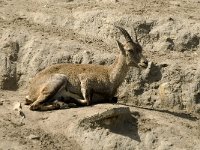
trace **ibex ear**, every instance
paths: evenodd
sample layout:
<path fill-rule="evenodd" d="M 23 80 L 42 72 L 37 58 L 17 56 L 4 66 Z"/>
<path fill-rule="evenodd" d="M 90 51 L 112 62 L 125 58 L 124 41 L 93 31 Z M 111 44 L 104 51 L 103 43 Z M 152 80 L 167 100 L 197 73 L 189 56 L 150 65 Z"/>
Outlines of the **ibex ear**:
<path fill-rule="evenodd" d="M 123 53 L 121 54 L 125 54 L 125 52 L 123 44 L 117 40 L 116 39 L 117 43 L 117 44 L 119 48 L 119 50 Z"/>

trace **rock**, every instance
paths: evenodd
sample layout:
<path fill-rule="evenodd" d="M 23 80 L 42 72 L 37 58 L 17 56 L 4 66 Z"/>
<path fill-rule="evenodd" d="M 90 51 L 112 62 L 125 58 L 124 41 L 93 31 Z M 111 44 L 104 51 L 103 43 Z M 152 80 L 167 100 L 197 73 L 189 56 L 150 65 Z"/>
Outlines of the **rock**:
<path fill-rule="evenodd" d="M 195 112 L 200 114 L 200 104 L 197 104 L 195 110 Z"/>
<path fill-rule="evenodd" d="M 0 100 L 0 105 L 3 105 L 4 101 L 2 100 Z"/>
<path fill-rule="evenodd" d="M 169 82 L 164 82 L 166 83 L 162 83 L 159 87 L 158 92 L 159 90 L 159 97 L 161 102 L 160 102 L 162 106 L 166 106 L 165 107 L 170 105 L 170 102 L 169 102 L 172 96 L 172 91 L 171 86 Z"/>
<path fill-rule="evenodd" d="M 25 116 L 24 112 L 20 110 L 19 113 L 19 115 L 23 118 L 25 118 Z"/>
<path fill-rule="evenodd" d="M 16 111 L 17 114 L 20 118 L 20 124 L 22 125 L 26 124 L 22 121 L 24 120 L 25 116 L 24 112 L 22 111 L 22 107 L 20 102 L 18 102 L 14 103 L 14 105 L 13 110 Z"/>
<path fill-rule="evenodd" d="M 195 34 L 189 33 L 184 33 L 183 35 L 178 38 L 177 39 L 177 44 L 176 49 L 180 51 L 183 51 L 196 49 L 198 48 L 200 41 L 199 43 L 200 36 L 199 38 L 198 33 L 193 33 Z"/>
<path fill-rule="evenodd" d="M 20 102 L 15 102 L 13 108 L 13 110 L 18 111 L 19 111 L 23 108 L 22 107 Z"/>
<path fill-rule="evenodd" d="M 105 128 L 112 129 L 113 129 L 118 126 L 123 126 L 122 124 L 128 120 L 132 120 L 130 109 L 127 107 L 120 107 L 118 108 L 113 108 L 99 114 L 94 115 L 88 118 L 84 118 L 84 119 L 80 121 L 80 125 L 81 127 L 90 128 L 96 128 L 100 126 Z"/>
<path fill-rule="evenodd" d="M 15 41 L 8 41 L 3 47 L 1 53 L 0 51 L 1 58 L 0 56 L 0 61 L 2 64 L 0 68 L 1 76 L 3 76 L 3 78 L 0 78 L 0 87 L 1 89 L 10 90 L 16 90 L 18 88 L 17 85 L 17 72 L 16 74 L 17 69 L 16 66 L 17 66 L 16 62 L 18 58 L 19 47 L 19 43 Z"/>
<path fill-rule="evenodd" d="M 28 136 L 28 139 L 33 140 L 40 140 L 40 136 L 35 135 L 31 134 Z"/>

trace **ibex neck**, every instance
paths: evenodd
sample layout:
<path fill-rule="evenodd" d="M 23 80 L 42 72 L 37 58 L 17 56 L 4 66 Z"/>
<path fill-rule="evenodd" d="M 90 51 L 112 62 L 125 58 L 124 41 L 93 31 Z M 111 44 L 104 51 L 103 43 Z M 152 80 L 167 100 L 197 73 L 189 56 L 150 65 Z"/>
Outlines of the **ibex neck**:
<path fill-rule="evenodd" d="M 111 67 L 110 76 L 110 81 L 113 86 L 113 93 L 114 95 L 117 89 L 124 80 L 129 69 L 129 67 L 126 63 L 126 59 L 121 53 L 116 59 L 113 65 L 111 65 L 112 69 Z"/>

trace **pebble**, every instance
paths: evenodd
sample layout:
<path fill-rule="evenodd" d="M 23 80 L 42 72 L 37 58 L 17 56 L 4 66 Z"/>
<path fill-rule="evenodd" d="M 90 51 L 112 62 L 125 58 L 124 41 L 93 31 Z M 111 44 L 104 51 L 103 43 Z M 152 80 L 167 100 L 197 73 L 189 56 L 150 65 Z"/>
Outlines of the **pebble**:
<path fill-rule="evenodd" d="M 0 101 L 0 105 L 3 105 L 3 102 L 5 101 L 1 100 Z"/>
<path fill-rule="evenodd" d="M 22 107 L 20 102 L 16 102 L 15 104 L 14 102 L 13 110 L 18 111 L 19 111 L 23 108 Z"/>
<path fill-rule="evenodd" d="M 33 140 L 40 140 L 40 137 L 36 135 L 31 134 L 31 135 L 28 136 L 28 139 Z"/>

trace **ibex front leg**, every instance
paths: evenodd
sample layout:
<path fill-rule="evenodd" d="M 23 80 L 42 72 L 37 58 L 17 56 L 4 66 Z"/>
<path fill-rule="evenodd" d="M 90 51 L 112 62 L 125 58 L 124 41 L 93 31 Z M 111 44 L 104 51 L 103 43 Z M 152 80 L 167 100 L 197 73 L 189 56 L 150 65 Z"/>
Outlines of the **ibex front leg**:
<path fill-rule="evenodd" d="M 88 78 L 88 74 L 86 78 L 86 74 L 81 74 L 80 76 L 79 74 L 79 78 L 81 83 L 81 92 L 84 99 L 85 101 L 86 99 L 87 103 L 88 106 L 92 104 L 93 91 L 91 87 L 90 86 L 89 81 L 90 83 L 90 79 Z"/>

